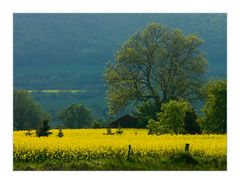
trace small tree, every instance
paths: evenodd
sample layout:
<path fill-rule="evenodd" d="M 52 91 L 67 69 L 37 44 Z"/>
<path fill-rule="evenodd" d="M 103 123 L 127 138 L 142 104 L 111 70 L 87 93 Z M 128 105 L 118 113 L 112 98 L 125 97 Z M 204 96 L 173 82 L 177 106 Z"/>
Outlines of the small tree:
<path fill-rule="evenodd" d="M 185 133 L 184 122 L 185 113 L 188 109 L 189 108 L 189 104 L 186 102 L 182 100 L 171 100 L 167 103 L 163 103 L 161 110 L 163 111 L 158 114 L 159 118 L 159 121 L 162 126 L 166 127 L 167 130 L 171 133 L 179 134 L 180 133 Z"/>
<path fill-rule="evenodd" d="M 61 137 L 59 138 L 63 137 L 64 134 L 63 133 L 61 128 L 59 128 L 58 137 Z"/>
<path fill-rule="evenodd" d="M 100 126 L 102 125 L 98 122 L 94 121 L 92 125 L 90 126 L 95 129 L 102 127 Z"/>
<path fill-rule="evenodd" d="M 156 133 L 154 134 L 164 133 L 179 134 L 192 133 L 190 134 L 198 133 L 200 132 L 200 128 L 196 121 L 196 116 L 195 112 L 191 106 L 188 102 L 181 99 L 178 100 L 171 100 L 168 102 L 163 104 L 161 110 L 162 111 L 158 113 L 158 121 L 150 120 L 148 124 L 148 127 L 150 131 L 150 133 Z"/>
<path fill-rule="evenodd" d="M 106 135 L 113 135 L 112 130 L 112 128 L 111 127 L 107 127 L 106 131 L 107 131 Z"/>
<path fill-rule="evenodd" d="M 84 105 L 78 104 L 73 104 L 68 107 L 64 108 L 59 114 L 59 119 L 62 119 L 64 127 L 71 128 L 86 128 L 90 127 L 93 121 L 92 117 L 91 116 L 90 112 Z"/>
<path fill-rule="evenodd" d="M 217 79 L 213 79 L 209 81 L 204 89 L 205 95 L 205 103 L 202 109 L 205 115 L 202 122 L 202 126 L 205 132 L 212 133 L 226 133 L 227 125 L 227 108 L 226 110 L 227 102 L 227 87 L 226 80 Z"/>
<path fill-rule="evenodd" d="M 149 129 L 148 135 L 154 134 L 158 134 L 157 135 L 164 132 L 165 129 L 161 126 L 159 122 L 152 119 L 151 118 L 148 122 L 147 128 Z"/>
<path fill-rule="evenodd" d="M 37 136 L 39 137 L 43 136 L 47 136 L 52 133 L 50 131 L 49 133 L 50 127 L 48 124 L 48 120 L 44 120 L 41 125 L 40 125 L 36 131 Z"/>

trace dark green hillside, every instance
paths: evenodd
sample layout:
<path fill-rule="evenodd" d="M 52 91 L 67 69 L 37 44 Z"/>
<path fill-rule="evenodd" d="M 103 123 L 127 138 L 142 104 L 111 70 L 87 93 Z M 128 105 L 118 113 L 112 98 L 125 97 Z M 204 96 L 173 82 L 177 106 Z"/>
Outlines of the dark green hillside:
<path fill-rule="evenodd" d="M 181 28 L 186 34 L 195 32 L 199 34 L 201 38 L 205 40 L 205 45 L 203 49 L 206 53 L 209 61 L 209 73 L 222 76 L 226 74 L 226 14 L 14 14 L 14 51 L 15 87 L 23 87 L 36 88 L 36 83 L 38 88 L 54 88 L 58 85 L 64 83 L 63 88 L 78 88 L 96 80 L 92 75 L 96 75 L 97 82 L 101 82 L 101 77 L 107 60 L 112 60 L 114 53 L 124 41 L 128 39 L 130 35 L 152 22 L 157 22 L 175 28 Z M 33 80 L 28 80 L 29 77 Z"/>
<path fill-rule="evenodd" d="M 87 94 L 53 94 L 33 93 L 33 97 L 42 104 L 45 109 L 52 113 L 53 117 L 56 117 L 56 111 L 61 108 L 72 103 L 83 103 L 90 107 L 100 118 L 104 115 L 103 111 L 106 110 L 105 93 L 105 88 L 102 77 L 107 61 L 113 61 L 114 54 L 121 45 L 134 33 L 141 30 L 153 21 L 174 28 L 182 29 L 185 34 L 198 33 L 205 43 L 202 49 L 206 54 L 209 62 L 208 76 L 216 75 L 226 78 L 226 14 L 14 14 L 14 88 L 33 89 L 79 89 L 88 91 Z"/>

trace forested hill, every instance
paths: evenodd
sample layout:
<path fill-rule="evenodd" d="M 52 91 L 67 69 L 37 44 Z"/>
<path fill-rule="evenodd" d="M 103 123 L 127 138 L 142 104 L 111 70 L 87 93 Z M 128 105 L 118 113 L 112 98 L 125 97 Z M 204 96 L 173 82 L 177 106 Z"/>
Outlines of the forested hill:
<path fill-rule="evenodd" d="M 113 60 L 114 52 L 134 33 L 142 29 L 151 22 L 157 22 L 173 28 L 178 28 L 183 30 L 185 34 L 198 33 L 205 42 L 203 50 L 206 52 L 209 63 L 209 75 L 213 75 L 226 76 L 226 14 L 14 14 L 14 84 L 16 88 L 45 89 L 57 88 L 68 89 L 84 88 L 102 84 L 102 76 L 107 60 Z"/>

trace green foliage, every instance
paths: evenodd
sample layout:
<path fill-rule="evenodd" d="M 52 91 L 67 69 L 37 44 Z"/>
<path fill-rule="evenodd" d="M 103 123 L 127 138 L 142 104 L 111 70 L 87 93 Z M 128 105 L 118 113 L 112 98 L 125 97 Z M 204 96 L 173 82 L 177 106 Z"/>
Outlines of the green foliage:
<path fill-rule="evenodd" d="M 95 85 L 94 88 L 89 88 L 86 92 L 66 93 L 59 90 L 61 92 L 57 93 L 46 93 L 34 91 L 35 92 L 31 91 L 31 96 L 38 101 L 47 112 L 51 113 L 52 117 L 51 126 L 55 126 L 59 121 L 58 117 L 59 113 L 60 110 L 72 104 L 77 104 L 80 102 L 86 106 L 88 107 L 91 112 L 92 117 L 102 124 L 103 126 L 104 124 L 107 112 L 106 102 L 104 98 L 105 89 L 99 89 L 97 85 Z M 85 91 L 86 90 L 82 89 L 81 91 Z"/>
<path fill-rule="evenodd" d="M 37 129 L 36 128 L 36 133 L 38 137 L 45 136 L 47 136 L 52 133 L 50 131 L 49 133 L 50 127 L 48 124 L 48 120 L 44 120 L 42 123 L 42 125 L 41 123 Z"/>
<path fill-rule="evenodd" d="M 33 133 L 32 134 L 31 130 L 26 130 L 28 131 L 24 134 L 27 136 L 31 136 Z"/>
<path fill-rule="evenodd" d="M 196 34 L 184 35 L 182 31 L 178 29 L 173 29 L 153 22 L 142 31 L 135 34 L 128 39 L 117 52 L 115 56 L 115 63 L 107 65 L 104 77 L 107 87 L 107 96 L 109 111 L 110 114 L 115 114 L 122 110 L 130 103 L 134 101 L 142 101 L 153 100 L 157 107 L 161 107 L 162 103 L 172 99 L 185 98 L 183 99 L 194 100 L 199 99 L 200 90 L 204 80 L 204 74 L 206 73 L 207 61 L 204 55 L 199 48 L 202 46 L 203 42 Z"/>
<path fill-rule="evenodd" d="M 60 138 L 64 136 L 64 135 L 61 128 L 59 128 L 58 137 L 60 137 Z"/>
<path fill-rule="evenodd" d="M 30 129 L 34 129 L 36 128 L 38 123 L 43 121 L 44 120 L 50 120 L 51 118 L 51 116 L 46 112 L 44 112 L 44 111 L 40 105 L 35 101 L 33 99 L 26 90 L 14 90 L 14 128 L 17 130 Z"/>
<path fill-rule="evenodd" d="M 147 102 L 145 102 L 137 106 L 136 113 L 135 111 L 134 115 L 137 119 L 139 124 L 139 127 L 144 128 L 147 126 L 148 122 L 151 119 L 155 119 L 156 121 L 157 116 L 157 112 L 159 112 L 159 107 L 156 106 L 153 102 L 149 101 Z"/>
<path fill-rule="evenodd" d="M 205 116 L 203 117 L 202 126 L 205 132 L 212 133 L 226 133 L 227 125 L 227 108 L 226 110 L 227 102 L 227 87 L 226 80 L 218 79 L 213 79 L 209 81 L 205 87 L 204 92 L 205 90 L 205 103 L 202 109 L 203 113 L 204 112 Z"/>
<path fill-rule="evenodd" d="M 92 117 L 91 116 L 90 112 L 84 105 L 78 104 L 73 104 L 68 107 L 67 107 L 60 111 L 59 115 L 59 119 L 63 120 L 63 124 L 65 128 L 86 128 L 90 127 L 93 121 Z"/>
<path fill-rule="evenodd" d="M 139 171 L 146 170 L 150 171 L 155 170 L 161 170 L 165 171 L 167 170 L 172 171 L 195 170 L 201 170 L 199 171 L 207 170 L 212 171 L 221 170 L 226 171 L 227 159 L 226 157 L 217 156 L 207 156 L 201 153 L 191 154 L 187 154 L 180 151 L 175 152 L 173 150 L 172 152 L 164 155 L 151 156 L 147 155 L 144 156 L 132 155 L 130 160 L 127 160 L 125 155 L 120 157 L 105 158 L 93 159 L 75 159 L 66 161 L 61 159 L 54 159 L 56 160 L 47 159 L 43 161 L 38 162 L 14 161 L 14 171 L 21 170 L 40 170 L 44 171 L 49 170 L 65 170 L 69 171 L 86 170 L 91 170 L 89 171 L 98 170 L 108 171 L 117 170 L 141 170 Z"/>
<path fill-rule="evenodd" d="M 160 124 L 164 126 L 170 133 L 181 134 L 181 133 L 185 133 L 185 128 L 184 121 L 186 110 L 187 112 L 190 108 L 190 104 L 187 102 L 183 100 L 171 100 L 167 103 L 164 103 L 162 106 L 161 110 L 163 111 L 158 114 Z"/>
<path fill-rule="evenodd" d="M 123 130 L 120 126 L 116 132 L 117 135 L 119 135 L 123 134 Z"/>
<path fill-rule="evenodd" d="M 104 99 L 105 89 L 102 78 L 105 66 L 105 61 L 109 59 L 113 61 L 113 54 L 119 47 L 130 35 L 139 30 L 151 22 L 160 22 L 173 28 L 179 28 L 186 34 L 197 32 L 206 43 L 201 49 L 207 53 L 209 62 L 209 75 L 216 75 L 225 77 L 226 71 L 226 14 L 157 14 L 152 14 L 61 14 L 14 14 L 14 88 L 20 88 L 37 90 L 42 89 L 86 89 L 88 93 L 74 94 L 53 94 L 33 93 L 33 98 L 37 100 L 52 117 L 51 126 L 58 121 L 58 111 L 70 104 L 81 102 L 90 108 L 94 118 L 106 118 L 107 108 Z M 98 103 L 101 108 L 100 110 L 93 104 Z M 69 29 L 70 27 L 75 29 Z"/>
<path fill-rule="evenodd" d="M 166 127 L 163 126 L 165 125 L 161 125 L 160 122 L 156 121 L 152 119 L 151 118 L 148 122 L 147 128 L 149 129 L 148 135 L 153 134 L 154 134 L 158 135 L 163 133 L 167 133 L 167 131 Z"/>
<path fill-rule="evenodd" d="M 94 121 L 92 125 L 91 124 L 91 128 L 97 129 L 95 128 L 101 128 L 101 123 L 99 122 Z"/>
<path fill-rule="evenodd" d="M 192 107 L 191 109 L 189 109 L 185 112 L 184 123 L 184 127 L 186 132 L 190 134 L 194 134 L 199 133 L 197 134 L 201 133 L 201 129 L 200 125 L 197 120 L 197 116 L 195 111 Z"/>
<path fill-rule="evenodd" d="M 158 119 L 157 121 L 151 120 L 148 121 L 149 134 L 160 134 L 164 133 L 179 134 L 184 134 L 188 133 L 191 134 L 200 133 L 200 126 L 196 123 L 197 117 L 194 110 L 191 105 L 186 101 L 181 99 L 179 100 L 171 100 L 168 102 L 163 104 L 161 108 L 161 112 L 158 113 Z"/>
<path fill-rule="evenodd" d="M 106 131 L 106 135 L 114 135 L 113 131 L 112 133 L 112 128 L 108 127 L 107 127 Z"/>

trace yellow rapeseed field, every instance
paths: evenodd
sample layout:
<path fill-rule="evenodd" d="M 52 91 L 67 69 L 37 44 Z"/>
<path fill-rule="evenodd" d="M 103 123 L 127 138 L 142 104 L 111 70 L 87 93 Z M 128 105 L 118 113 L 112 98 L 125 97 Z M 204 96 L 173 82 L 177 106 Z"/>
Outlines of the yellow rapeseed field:
<path fill-rule="evenodd" d="M 59 130 L 52 130 L 53 134 L 48 137 L 25 136 L 26 131 L 14 131 L 14 161 L 39 161 L 49 159 L 67 160 L 76 159 L 85 159 L 112 158 L 126 156 L 128 152 L 128 145 L 131 144 L 132 150 L 131 149 L 133 155 L 144 156 L 164 155 L 173 152 L 184 151 L 184 147 L 186 143 L 190 143 L 190 154 L 199 154 L 207 156 L 226 157 L 226 135 L 162 135 L 158 136 L 154 135 L 147 135 L 148 131 L 145 129 L 123 129 L 123 134 L 119 135 L 106 135 L 106 129 L 77 129 L 73 130 L 69 129 L 63 129 L 64 136 L 60 139 L 57 135 Z M 112 130 L 116 133 L 116 128 Z"/>

